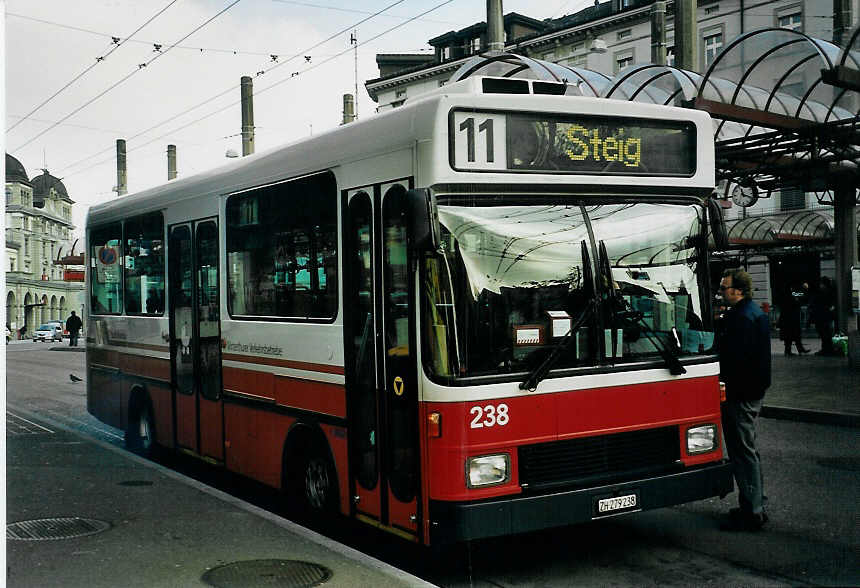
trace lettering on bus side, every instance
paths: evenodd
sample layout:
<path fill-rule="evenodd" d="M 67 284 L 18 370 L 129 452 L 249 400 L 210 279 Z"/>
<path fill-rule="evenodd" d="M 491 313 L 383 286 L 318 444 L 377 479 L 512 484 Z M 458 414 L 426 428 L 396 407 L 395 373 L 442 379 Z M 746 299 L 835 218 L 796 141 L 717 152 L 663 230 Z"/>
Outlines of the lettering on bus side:
<path fill-rule="evenodd" d="M 477 405 L 472 407 L 469 412 L 472 417 L 470 424 L 470 428 L 475 429 L 507 425 L 510 421 L 509 409 L 508 405 L 504 403 L 496 404 Z"/>

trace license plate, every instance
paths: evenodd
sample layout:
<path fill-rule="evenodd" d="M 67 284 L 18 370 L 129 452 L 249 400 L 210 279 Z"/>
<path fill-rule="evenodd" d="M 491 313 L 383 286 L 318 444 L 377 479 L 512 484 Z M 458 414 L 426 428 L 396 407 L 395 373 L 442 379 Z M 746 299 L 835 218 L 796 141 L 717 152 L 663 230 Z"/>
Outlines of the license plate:
<path fill-rule="evenodd" d="M 595 506 L 595 516 L 600 516 L 607 515 L 623 511 L 634 510 L 639 508 L 639 501 L 637 492 L 625 495 L 598 499 Z"/>

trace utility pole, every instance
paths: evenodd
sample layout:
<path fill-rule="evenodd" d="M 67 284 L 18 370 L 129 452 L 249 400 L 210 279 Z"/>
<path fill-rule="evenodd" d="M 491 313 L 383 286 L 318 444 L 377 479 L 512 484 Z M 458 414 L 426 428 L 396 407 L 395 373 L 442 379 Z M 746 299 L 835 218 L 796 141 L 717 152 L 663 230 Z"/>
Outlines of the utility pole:
<path fill-rule="evenodd" d="M 167 159 L 168 177 L 168 181 L 175 179 L 177 176 L 177 174 L 176 145 L 169 144 L 167 147 Z"/>
<path fill-rule="evenodd" d="M 676 0 L 675 5 L 675 65 L 681 69 L 691 71 L 698 71 L 697 26 L 697 0 Z"/>
<path fill-rule="evenodd" d="M 242 140 L 242 155 L 246 156 L 254 153 L 254 127 L 253 104 L 253 84 L 251 76 L 243 76 L 241 79 L 241 108 L 242 126 L 241 130 Z"/>
<path fill-rule="evenodd" d="M 358 86 L 358 55 L 357 48 L 358 50 L 357 30 L 354 30 L 351 35 L 350 42 L 354 47 L 354 81 L 355 87 L 353 97 L 354 95 L 353 108 L 353 120 L 357 119 L 357 108 Z M 345 94 L 344 99 L 345 101 L 346 96 Z"/>
<path fill-rule="evenodd" d="M 659 0 L 654 2 L 651 12 L 651 62 L 658 65 L 666 65 L 666 36 L 665 25 L 666 1 Z"/>
<path fill-rule="evenodd" d="M 116 146 L 117 168 L 117 184 L 116 189 L 118 197 L 127 194 L 127 178 L 126 155 L 126 141 L 123 139 L 116 139 Z"/>
<path fill-rule="evenodd" d="M 498 52 L 500 53 L 504 51 L 504 36 L 503 9 L 502 0 L 487 0 L 486 4 L 487 8 L 487 31 L 488 53 Z"/>
<path fill-rule="evenodd" d="M 847 36 L 851 29 L 852 21 L 852 4 L 851 0 L 833 0 L 833 43 L 838 46 L 843 47 L 848 41 Z"/>

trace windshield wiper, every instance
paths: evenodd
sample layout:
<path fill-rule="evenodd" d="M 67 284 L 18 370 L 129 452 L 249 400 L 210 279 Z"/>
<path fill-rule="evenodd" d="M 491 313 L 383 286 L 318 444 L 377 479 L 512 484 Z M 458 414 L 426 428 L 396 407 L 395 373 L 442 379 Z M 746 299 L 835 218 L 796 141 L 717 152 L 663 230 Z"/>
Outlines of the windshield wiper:
<path fill-rule="evenodd" d="M 634 310 L 627 300 L 622 296 L 616 287 L 611 271 L 611 265 L 605 243 L 602 239 L 599 244 L 598 257 L 598 266 L 606 282 L 606 294 L 609 298 L 608 302 L 612 315 L 637 327 L 646 337 L 660 354 L 672 375 L 679 375 L 687 373 L 676 355 L 658 336 L 651 326 L 644 319 L 643 313 Z M 672 335 L 675 339 L 676 346 L 680 349 L 680 342 L 676 331 L 673 326 Z M 620 306 L 622 310 L 618 310 L 616 306 Z"/>
<path fill-rule="evenodd" d="M 648 323 L 644 319 L 643 313 L 634 310 L 630 305 L 627 300 L 617 294 L 614 298 L 617 304 L 620 304 L 623 310 L 614 312 L 615 317 L 627 322 L 632 325 L 636 326 L 652 344 L 664 360 L 669 370 L 672 375 L 678 375 L 685 374 L 686 370 L 681 363 L 677 356 L 672 350 L 658 335 Z M 677 332 L 673 326 L 671 333 L 675 340 L 676 348 L 680 348 L 680 342 L 678 338 Z"/>
<path fill-rule="evenodd" d="M 531 392 L 535 390 L 537 386 L 546 376 L 552 367 L 565 350 L 569 347 L 575 333 L 586 321 L 594 311 L 594 300 L 592 299 L 562 339 L 557 343 L 552 352 L 545 360 L 530 373 L 524 381 L 519 384 L 519 388 Z"/>

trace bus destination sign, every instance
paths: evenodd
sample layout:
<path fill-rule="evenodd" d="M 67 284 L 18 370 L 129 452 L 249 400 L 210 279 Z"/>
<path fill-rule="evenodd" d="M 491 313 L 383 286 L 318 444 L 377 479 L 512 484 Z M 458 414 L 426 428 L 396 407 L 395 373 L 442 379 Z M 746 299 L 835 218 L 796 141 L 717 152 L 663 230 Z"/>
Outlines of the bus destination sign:
<path fill-rule="evenodd" d="M 644 175 L 688 177 L 696 171 L 696 128 L 692 122 L 631 119 L 604 116 L 508 114 L 457 111 L 453 113 L 454 133 L 452 164 L 455 169 L 481 171 L 502 170 L 600 175 Z"/>

